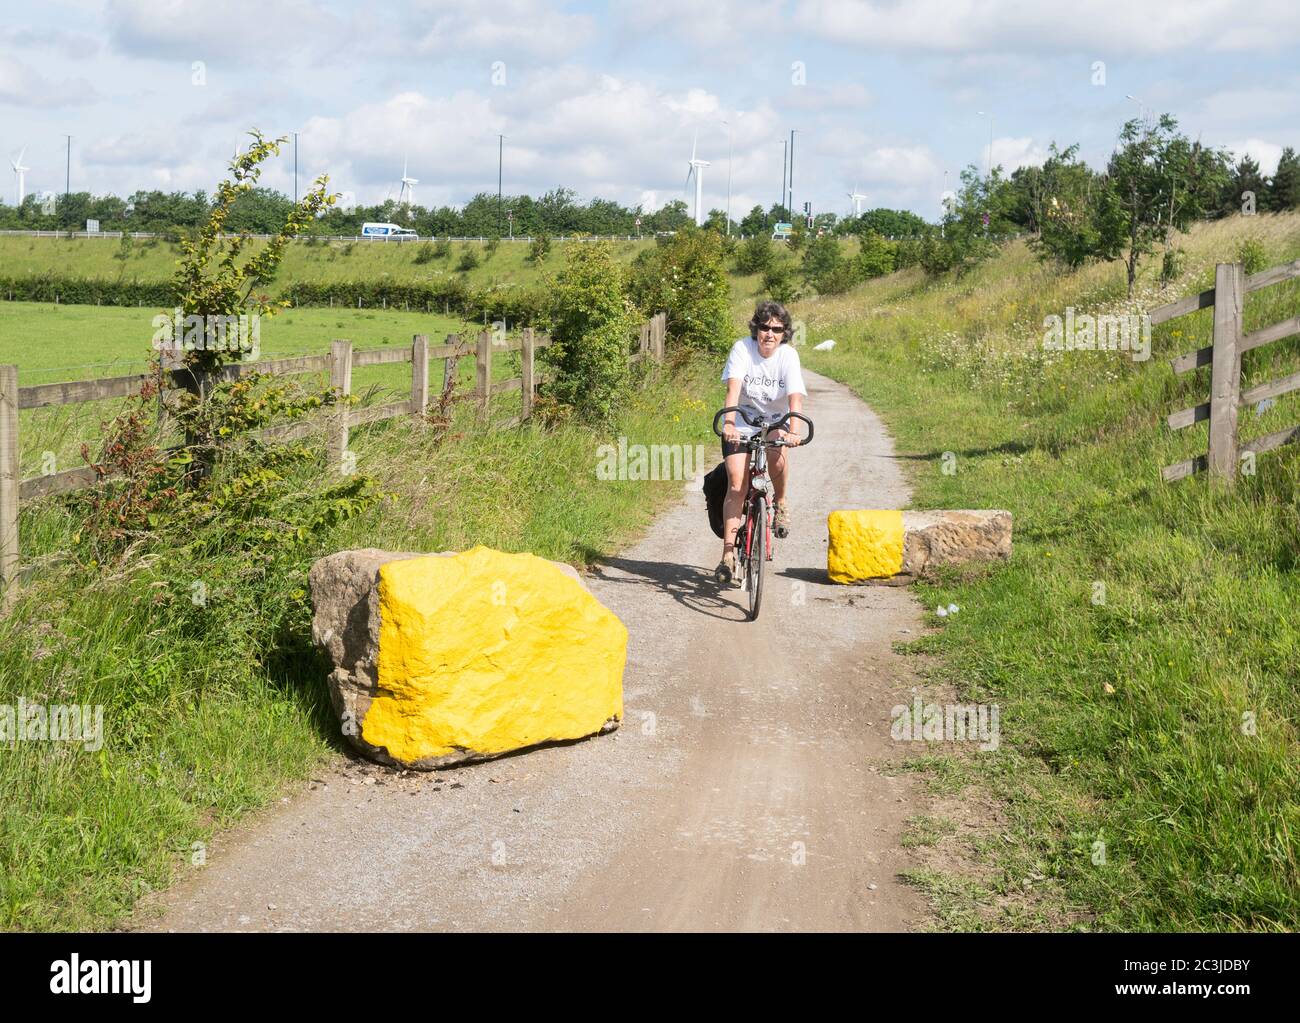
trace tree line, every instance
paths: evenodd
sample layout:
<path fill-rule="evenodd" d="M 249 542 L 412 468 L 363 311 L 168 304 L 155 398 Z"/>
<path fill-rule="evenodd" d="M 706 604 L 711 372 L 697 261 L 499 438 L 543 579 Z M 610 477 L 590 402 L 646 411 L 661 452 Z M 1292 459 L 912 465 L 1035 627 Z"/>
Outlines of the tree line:
<path fill-rule="evenodd" d="M 359 235 L 363 222 L 392 222 L 412 229 L 424 237 L 494 237 L 585 234 L 616 235 L 651 234 L 679 229 L 690 221 L 685 201 L 675 199 L 652 213 L 598 197 L 582 205 L 573 190 L 559 187 L 537 198 L 527 195 L 502 196 L 481 192 L 459 209 L 448 206 L 432 208 L 389 200 L 379 204 L 342 209 L 335 206 L 316 218 L 303 233 L 309 235 Z M 173 233 L 195 230 L 208 221 L 214 202 L 203 192 L 170 192 L 138 191 L 126 198 L 77 191 L 45 200 L 30 194 L 20 206 L 0 205 L 0 230 L 84 230 L 86 220 L 98 220 L 102 231 Z M 293 200 L 272 188 L 258 187 L 242 192 L 230 207 L 223 227 L 230 232 L 276 234 L 294 206 Z"/>

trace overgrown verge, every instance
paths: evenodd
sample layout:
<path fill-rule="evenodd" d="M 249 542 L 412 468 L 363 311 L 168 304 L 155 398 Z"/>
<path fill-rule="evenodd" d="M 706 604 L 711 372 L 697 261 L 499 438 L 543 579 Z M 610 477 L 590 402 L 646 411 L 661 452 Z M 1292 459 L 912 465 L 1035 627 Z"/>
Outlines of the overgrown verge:
<path fill-rule="evenodd" d="M 848 384 L 887 419 L 912 478 L 916 508 L 1008 508 L 1015 516 L 1015 554 L 1008 565 L 950 574 L 919 589 L 929 607 L 957 603 L 961 614 L 932 619 L 942 630 L 913 646 L 938 655 L 938 675 L 968 701 L 1001 705 L 1001 748 L 962 759 L 938 751 L 927 767 L 977 805 L 991 792 L 1002 822 L 969 848 L 987 869 L 984 881 L 941 875 L 918 877 L 952 927 L 1160 930 L 1291 930 L 1300 924 L 1300 764 L 1296 723 L 1300 605 L 1299 457 L 1294 446 L 1267 454 L 1232 493 L 1214 492 L 1201 477 L 1164 485 L 1159 467 L 1205 447 L 1204 428 L 1172 434 L 1162 421 L 1169 412 L 1205 399 L 1207 372 L 1175 379 L 1165 359 L 1209 343 L 1209 312 L 1156 328 L 1151 361 L 1135 363 L 1128 352 L 1042 351 L 1044 316 L 1110 310 L 1127 288 L 1119 268 L 1094 266 L 1069 274 L 1035 266 L 1019 244 L 959 281 L 921 282 L 915 271 L 882 280 L 844 299 L 808 305 L 809 342 L 837 339 L 833 353 L 806 352 L 807 365 Z M 1198 229 L 1186 242 L 1190 267 L 1179 290 L 1201 288 L 1214 262 L 1235 259 L 1244 240 L 1266 247 L 1269 265 L 1300 256 L 1300 217 L 1239 218 Z M 1296 314 L 1300 290 L 1289 284 L 1247 299 L 1248 331 Z M 1293 339 L 1248 354 L 1247 381 L 1273 379 L 1300 366 L 1300 346 Z M 1300 404 L 1292 396 L 1266 410 L 1242 412 L 1244 438 L 1300 420 Z M 998 909 L 1007 894 L 1032 890 L 1049 908 L 1045 917 Z M 1166 300 L 1150 275 L 1139 280 L 1147 309 Z"/>
<path fill-rule="evenodd" d="M 390 497 L 351 516 L 326 516 L 286 536 L 284 507 L 263 506 L 264 520 L 226 529 L 249 503 L 226 489 L 248 465 L 217 463 L 210 493 L 229 499 L 224 513 L 195 517 L 192 542 L 182 545 L 184 516 L 164 539 L 116 547 L 111 567 L 76 539 L 85 519 L 71 503 L 45 502 L 24 507 L 21 529 L 31 573 L 10 613 L 0 621 L 0 704 L 102 706 L 102 745 L 20 740 L 0 750 L 0 929 L 59 929 L 111 927 L 140 897 L 201 860 L 212 834 L 269 802 L 339 752 L 338 729 L 325 697 L 325 665 L 311 646 L 306 570 L 317 556 L 351 546 L 436 551 L 485 544 L 582 565 L 610 551 L 680 490 L 681 483 L 599 480 L 597 448 L 621 434 L 634 444 L 694 444 L 707 440 L 699 403 L 717 392 L 712 366 L 686 363 L 673 375 L 656 370 L 621 403 L 611 426 L 598 431 L 574 421 L 552 429 L 475 430 L 468 407 L 444 429 L 417 430 L 400 420 L 353 431 L 356 470 Z M 289 460 L 275 469 L 280 479 L 244 479 L 242 485 L 308 495 L 323 494 L 340 479 L 320 457 Z"/>

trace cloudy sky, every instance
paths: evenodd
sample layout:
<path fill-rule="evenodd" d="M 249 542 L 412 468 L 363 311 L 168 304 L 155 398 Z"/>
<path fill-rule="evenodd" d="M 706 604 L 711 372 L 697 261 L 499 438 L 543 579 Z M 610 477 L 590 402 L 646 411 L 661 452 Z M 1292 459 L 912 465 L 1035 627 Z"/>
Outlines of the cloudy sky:
<path fill-rule="evenodd" d="M 1144 108 L 1173 113 L 1189 135 L 1257 157 L 1270 172 L 1284 144 L 1300 147 L 1300 6 L 1295 0 L 829 0 L 660 0 L 646 4 L 549 3 L 542 0 L 400 0 L 382 5 L 323 0 L 0 0 L 0 125 L 5 202 L 15 199 L 10 159 L 26 146 L 27 191 L 63 190 L 66 134 L 72 134 L 72 189 L 127 194 L 137 189 L 211 189 L 246 130 L 299 135 L 300 179 L 328 172 L 334 189 L 367 204 L 396 194 L 405 157 L 419 204 L 461 204 L 478 191 L 496 191 L 498 134 L 504 134 L 505 191 L 539 193 L 562 184 L 580 193 L 656 208 L 683 192 L 692 141 L 698 131 L 707 207 L 726 205 L 729 134 L 733 217 L 781 196 L 782 141 L 795 128 L 795 203 L 844 214 L 855 185 L 875 205 L 907 208 L 933 219 L 948 171 L 950 186 L 963 165 L 986 162 L 992 121 L 992 159 L 1007 168 L 1041 160 L 1050 142 L 1079 143 L 1089 162 L 1102 164 L 1122 122 Z M 292 156 L 268 168 L 263 183 L 293 192 Z"/>

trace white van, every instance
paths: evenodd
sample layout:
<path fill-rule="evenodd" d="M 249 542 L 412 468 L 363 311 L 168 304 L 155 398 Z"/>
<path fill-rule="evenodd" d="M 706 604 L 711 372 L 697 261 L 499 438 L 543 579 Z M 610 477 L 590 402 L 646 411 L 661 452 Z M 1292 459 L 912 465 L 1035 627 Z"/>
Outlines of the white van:
<path fill-rule="evenodd" d="M 415 231 L 390 223 L 369 223 L 363 223 L 361 230 L 361 236 L 365 238 L 374 238 L 403 240 L 418 239 L 419 235 Z"/>

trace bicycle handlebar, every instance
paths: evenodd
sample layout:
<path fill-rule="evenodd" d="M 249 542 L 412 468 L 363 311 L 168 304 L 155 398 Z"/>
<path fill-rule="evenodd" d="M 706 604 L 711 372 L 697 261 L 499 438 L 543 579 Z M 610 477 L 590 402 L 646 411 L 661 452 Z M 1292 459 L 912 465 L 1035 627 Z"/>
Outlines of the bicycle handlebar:
<path fill-rule="evenodd" d="M 789 411 L 779 419 L 769 423 L 760 418 L 756 421 L 739 405 L 720 409 L 715 415 L 713 422 L 713 430 L 718 437 L 725 436 L 719 429 L 719 419 L 729 412 L 737 412 L 750 426 L 760 430 L 765 428 L 768 430 L 785 429 L 792 418 L 798 419 L 807 424 L 808 430 L 807 436 L 801 439 L 799 446 L 807 446 L 813 439 L 814 427 L 811 419 L 799 412 Z M 769 446 L 789 446 L 785 440 L 769 441 Z"/>

